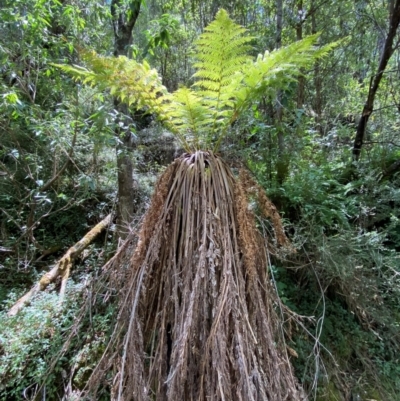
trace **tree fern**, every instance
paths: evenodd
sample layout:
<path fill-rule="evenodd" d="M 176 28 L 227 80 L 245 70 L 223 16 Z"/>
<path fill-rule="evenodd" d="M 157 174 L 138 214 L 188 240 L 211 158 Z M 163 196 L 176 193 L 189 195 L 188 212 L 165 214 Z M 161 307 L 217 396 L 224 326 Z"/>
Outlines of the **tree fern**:
<path fill-rule="evenodd" d="M 280 86 L 295 78 L 301 68 L 309 65 L 329 49 L 318 51 L 313 46 L 317 37 L 312 37 L 288 47 L 259 57 L 254 61 L 246 55 L 249 39 L 243 29 L 231 21 L 222 9 L 215 20 L 197 42 L 196 81 L 192 88 L 181 88 L 173 94 L 168 94 L 156 73 L 147 65 L 123 58 L 86 57 L 91 70 L 74 67 L 63 67 L 79 80 L 105 88 L 136 107 L 148 107 L 177 135 L 189 152 L 174 161 L 158 181 L 151 204 L 144 218 L 135 250 L 132 255 L 129 239 L 103 271 L 105 279 L 101 286 L 115 289 L 118 319 L 100 360 L 89 374 L 82 392 L 73 394 L 80 399 L 98 399 L 97 389 L 109 382 L 110 392 L 119 400 L 134 401 L 217 400 L 302 400 L 307 398 L 294 375 L 280 327 L 279 315 L 275 313 L 277 298 L 273 294 L 268 275 L 269 250 L 275 247 L 262 239 L 255 224 L 256 219 L 249 207 L 249 198 L 258 203 L 259 210 L 274 223 L 277 244 L 289 246 L 278 213 L 266 196 L 246 172 L 242 171 L 237 179 L 223 160 L 208 149 L 217 147 L 233 121 L 267 88 Z M 126 274 L 109 273 L 123 265 Z"/>
<path fill-rule="evenodd" d="M 218 150 L 221 141 L 226 135 L 231 124 L 258 98 L 269 90 L 281 88 L 295 79 L 303 68 L 310 67 L 317 59 L 322 57 L 336 46 L 338 42 L 317 48 L 318 33 L 285 47 L 258 56 L 256 60 L 247 55 L 252 38 L 246 34 L 246 30 L 231 20 L 225 10 L 220 10 L 213 21 L 195 43 L 197 72 L 194 74 L 195 82 L 191 88 L 182 87 L 172 94 L 168 93 L 156 71 L 145 62 L 141 63 L 122 57 L 115 58 L 98 56 L 94 53 L 84 53 L 84 58 L 90 69 L 74 66 L 57 65 L 84 83 L 110 89 L 111 93 L 130 105 L 141 108 L 146 108 L 153 113 L 175 134 L 187 151 L 206 149 Z"/>

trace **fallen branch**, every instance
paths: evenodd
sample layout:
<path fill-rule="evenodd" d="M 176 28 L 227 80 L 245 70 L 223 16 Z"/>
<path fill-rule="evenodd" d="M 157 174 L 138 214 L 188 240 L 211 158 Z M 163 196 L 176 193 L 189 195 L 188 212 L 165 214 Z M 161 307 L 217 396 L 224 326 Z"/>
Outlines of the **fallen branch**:
<path fill-rule="evenodd" d="M 39 292 L 47 288 L 48 285 L 53 282 L 59 277 L 61 277 L 60 299 L 62 300 L 65 294 L 66 284 L 74 261 L 81 252 L 88 247 L 103 230 L 108 227 L 112 220 L 112 215 L 110 214 L 106 217 L 86 234 L 82 239 L 71 247 L 49 272 L 43 275 L 39 281 L 23 296 L 12 306 L 8 313 L 9 316 L 13 316 L 17 314 L 22 307 L 34 296 Z"/>

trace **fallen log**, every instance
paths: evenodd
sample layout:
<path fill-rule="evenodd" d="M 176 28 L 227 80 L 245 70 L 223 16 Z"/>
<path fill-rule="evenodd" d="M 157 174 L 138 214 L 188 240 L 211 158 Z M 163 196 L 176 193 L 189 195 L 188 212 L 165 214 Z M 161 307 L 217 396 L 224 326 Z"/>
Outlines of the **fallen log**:
<path fill-rule="evenodd" d="M 67 282 L 74 260 L 80 255 L 83 250 L 87 248 L 102 231 L 109 226 L 112 220 L 112 215 L 110 214 L 93 228 L 79 241 L 72 246 L 56 264 L 50 271 L 43 275 L 37 283 L 11 307 L 8 313 L 9 316 L 13 316 L 17 314 L 30 300 L 34 296 L 39 292 L 47 288 L 48 285 L 53 282 L 59 277 L 61 277 L 60 299 L 62 300 L 64 296 Z"/>

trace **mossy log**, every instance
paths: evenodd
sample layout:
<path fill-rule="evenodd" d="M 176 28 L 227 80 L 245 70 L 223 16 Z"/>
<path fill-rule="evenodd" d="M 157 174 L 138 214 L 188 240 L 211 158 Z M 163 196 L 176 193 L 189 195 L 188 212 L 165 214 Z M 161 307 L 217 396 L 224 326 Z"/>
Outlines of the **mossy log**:
<path fill-rule="evenodd" d="M 79 241 L 73 245 L 55 265 L 50 271 L 43 275 L 39 281 L 24 295 L 12 306 L 8 313 L 9 316 L 13 316 L 17 314 L 21 308 L 29 302 L 31 298 L 37 294 L 37 293 L 46 289 L 50 283 L 54 282 L 59 277 L 61 277 L 60 299 L 62 300 L 64 296 L 67 282 L 74 260 L 81 254 L 83 250 L 87 248 L 102 231 L 109 226 L 112 220 L 112 215 L 109 214 L 99 223 L 93 228 Z"/>

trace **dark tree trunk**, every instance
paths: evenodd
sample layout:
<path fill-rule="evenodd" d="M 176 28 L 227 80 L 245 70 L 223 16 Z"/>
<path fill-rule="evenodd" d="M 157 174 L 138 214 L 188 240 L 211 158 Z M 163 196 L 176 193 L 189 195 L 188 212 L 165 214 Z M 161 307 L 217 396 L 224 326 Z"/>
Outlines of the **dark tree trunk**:
<path fill-rule="evenodd" d="M 117 217 L 118 235 L 123 239 L 129 231 L 128 226 L 136 210 L 135 200 L 135 191 L 133 177 L 133 164 L 131 154 L 134 148 L 134 144 L 130 128 L 132 121 L 129 115 L 128 107 L 115 98 L 114 103 L 115 109 L 118 111 L 117 126 L 115 133 L 119 140 L 117 147 L 118 190 L 118 200 Z M 112 0 L 111 7 L 111 11 L 113 19 L 115 43 L 114 44 L 114 56 L 129 56 L 129 47 L 132 41 L 132 31 L 138 17 L 140 10 L 141 0 L 134 0 L 126 4 L 121 0 Z"/>
<path fill-rule="evenodd" d="M 304 14 L 303 5 L 303 0 L 298 0 L 297 5 L 298 19 L 299 19 L 296 25 L 296 39 L 299 41 L 303 39 L 303 27 L 304 17 L 303 12 Z M 305 96 L 305 78 L 302 74 L 298 80 L 297 106 L 298 109 L 302 109 L 304 104 Z"/>
<path fill-rule="evenodd" d="M 277 180 L 279 184 L 283 183 L 287 175 L 288 169 L 287 159 L 285 153 L 285 148 L 283 126 L 283 113 L 282 98 L 283 96 L 282 91 L 278 91 L 276 102 L 275 116 L 277 129 L 278 149 L 278 154 L 276 166 L 277 176 Z M 282 37 L 283 15 L 283 0 L 277 0 L 276 7 L 277 5 L 277 25 L 276 48 L 278 49 L 282 47 Z"/>
<path fill-rule="evenodd" d="M 384 46 L 377 72 L 371 79 L 367 100 L 363 108 L 362 114 L 358 124 L 353 149 L 353 159 L 358 160 L 360 156 L 366 129 L 369 118 L 373 111 L 374 101 L 381 79 L 389 61 L 395 49 L 394 41 L 400 21 L 400 0 L 395 0 L 390 17 L 389 30 Z"/>
<path fill-rule="evenodd" d="M 315 96 L 314 110 L 315 112 L 315 121 L 317 129 L 320 135 L 323 136 L 322 117 L 322 81 L 320 73 L 320 61 L 317 60 L 315 63 L 314 74 Z M 312 35 L 318 32 L 317 28 L 316 15 L 314 1 L 312 1 L 311 6 L 312 13 L 311 15 Z"/>
<path fill-rule="evenodd" d="M 118 237 L 125 238 L 129 231 L 129 225 L 136 210 L 135 197 L 135 190 L 133 176 L 133 171 L 132 152 L 134 149 L 134 143 L 130 127 L 133 121 L 128 115 L 129 111 L 127 106 L 114 99 L 114 105 L 118 113 L 116 124 L 115 134 L 118 138 L 118 143 L 116 148 L 117 156 L 117 171 L 118 193 L 117 218 L 117 223 Z"/>

